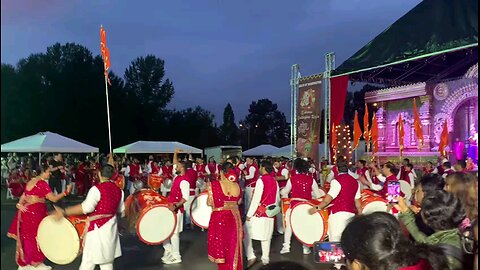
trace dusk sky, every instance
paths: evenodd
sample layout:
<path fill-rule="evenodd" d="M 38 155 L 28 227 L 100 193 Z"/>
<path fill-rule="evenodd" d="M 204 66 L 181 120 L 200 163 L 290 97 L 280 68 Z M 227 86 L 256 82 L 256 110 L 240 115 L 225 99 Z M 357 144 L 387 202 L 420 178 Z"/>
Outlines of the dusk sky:
<path fill-rule="evenodd" d="M 395 1 L 375 0 L 361 1 L 357 0 L 259 1 L 222 1 L 218 0 L 198 1 L 107 1 L 51 0 L 47 1 L 29 0 L 1 0 L 1 63 L 16 64 L 19 59 L 26 57 L 32 53 L 45 52 L 47 47 L 55 43 L 73 42 L 86 46 L 95 54 L 99 54 L 99 26 L 103 24 L 107 32 L 107 44 L 111 53 L 112 70 L 118 75 L 123 76 L 124 70 L 135 57 L 153 54 L 165 60 L 167 76 L 174 82 L 175 96 L 169 107 L 180 109 L 199 105 L 215 114 L 217 123 L 221 123 L 223 110 L 228 101 L 232 104 L 238 123 L 248 112 L 248 106 L 252 101 L 262 98 L 268 98 L 277 103 L 289 121 L 290 95 L 289 81 L 291 64 L 299 63 L 302 75 L 324 72 L 324 54 L 331 51 L 336 53 L 337 66 L 421 1 L 419 0 L 399 0 Z"/>

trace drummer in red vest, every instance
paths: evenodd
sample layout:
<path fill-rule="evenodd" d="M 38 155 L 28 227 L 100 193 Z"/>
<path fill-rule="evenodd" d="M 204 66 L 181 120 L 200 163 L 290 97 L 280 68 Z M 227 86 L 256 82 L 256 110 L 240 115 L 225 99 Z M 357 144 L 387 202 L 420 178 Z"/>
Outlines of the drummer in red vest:
<path fill-rule="evenodd" d="M 388 192 L 388 183 L 392 181 L 398 181 L 397 176 L 396 178 L 397 169 L 395 165 L 391 162 L 386 162 L 383 166 L 381 170 L 381 173 L 376 167 L 374 168 L 375 174 L 378 179 L 383 182 L 382 189 L 376 192 L 378 195 L 384 198 L 387 198 Z M 402 191 L 399 196 L 403 197 L 405 196 Z"/>
<path fill-rule="evenodd" d="M 160 169 L 160 167 L 151 154 L 149 157 L 149 160 L 147 164 L 147 173 L 157 175 L 159 173 Z"/>
<path fill-rule="evenodd" d="M 116 213 L 124 214 L 123 192 L 110 179 L 114 173 L 114 167 L 108 164 L 104 166 L 99 174 L 100 183 L 90 189 L 84 202 L 80 204 L 64 209 L 59 208 L 55 206 L 58 216 L 69 216 L 86 214 L 89 218 L 88 227 L 88 231 L 85 237 L 82 256 L 82 261 L 79 270 L 94 270 L 96 265 L 100 265 L 100 270 L 113 270 L 113 261 L 122 255 L 119 238 Z"/>
<path fill-rule="evenodd" d="M 277 181 L 281 192 L 281 191 L 287 184 L 288 179 L 289 181 L 289 176 L 290 174 L 288 169 L 278 161 L 277 161 L 273 163 L 274 171 L 275 172 L 272 172 L 274 177 Z M 284 232 L 283 223 L 283 213 L 280 212 L 276 217 L 277 227 L 277 231 L 281 234 L 285 233 Z"/>
<path fill-rule="evenodd" d="M 424 168 L 424 174 L 438 174 L 438 172 L 437 167 L 436 169 L 431 161 L 429 161 L 425 163 Z"/>
<path fill-rule="evenodd" d="M 368 188 L 369 185 L 372 181 L 369 169 L 368 168 L 366 165 L 366 161 L 364 160 L 358 160 L 356 163 L 356 171 L 357 177 L 361 184 L 361 189 Z"/>
<path fill-rule="evenodd" d="M 217 164 L 214 158 L 215 157 L 211 157 L 210 156 L 209 161 L 205 169 L 208 176 L 209 176 L 211 182 L 217 179 L 218 179 L 219 173 L 218 165 Z"/>
<path fill-rule="evenodd" d="M 411 191 L 412 189 L 412 194 L 414 194 L 415 182 L 415 177 L 416 179 L 414 172 L 414 168 L 413 164 L 409 163 L 405 166 L 406 177 L 403 178 L 405 179 L 400 179 L 409 183 L 410 185 Z"/>
<path fill-rule="evenodd" d="M 410 161 L 408 158 L 404 158 L 398 174 L 396 179 L 403 180 L 407 181 L 408 173 L 406 168 Z"/>
<path fill-rule="evenodd" d="M 245 205 L 246 209 L 249 209 L 250 203 L 252 199 L 254 189 L 255 189 L 256 182 L 260 176 L 260 172 L 258 167 L 255 163 L 253 158 L 249 157 L 246 158 L 245 179 Z"/>
<path fill-rule="evenodd" d="M 324 209 L 329 205 L 329 214 L 328 227 L 329 242 L 337 242 L 341 240 L 342 234 L 350 219 L 357 214 L 361 214 L 361 199 L 359 183 L 349 174 L 348 162 L 342 156 L 337 159 L 338 176 L 331 181 L 330 189 L 328 193 L 320 204 L 310 210 L 311 214 Z M 335 266 L 339 269 L 338 265 Z"/>
<path fill-rule="evenodd" d="M 126 176 L 128 173 L 129 177 L 129 193 L 132 194 L 135 192 L 135 187 L 133 184 L 138 181 L 140 181 L 141 177 L 142 171 L 139 160 L 135 157 L 133 161 L 128 165 L 126 171 Z"/>
<path fill-rule="evenodd" d="M 448 176 L 454 173 L 455 173 L 455 172 L 452 167 L 451 163 L 448 161 L 447 161 L 443 163 L 443 170 L 444 172 L 442 176 L 444 180 L 445 178 L 446 180 L 447 176 Z"/>
<path fill-rule="evenodd" d="M 291 197 L 290 207 L 287 211 L 285 216 L 286 218 L 286 224 L 283 247 L 279 254 L 290 253 L 290 248 L 292 233 L 292 229 L 290 225 L 290 213 L 294 206 L 300 202 L 312 200 L 313 196 L 316 200 L 322 196 L 317 183 L 308 173 L 309 167 L 309 163 L 301 158 L 297 158 L 294 162 L 294 170 L 297 172 L 291 176 L 284 188 L 280 192 L 282 198 L 286 198 Z M 310 247 L 303 245 L 303 254 L 307 255 L 311 253 Z"/>
<path fill-rule="evenodd" d="M 191 221 L 190 208 L 191 203 L 195 197 L 198 193 L 197 186 L 196 188 L 198 177 L 198 173 L 192 167 L 192 162 L 190 161 L 186 161 L 185 164 L 186 170 L 185 174 L 189 183 L 189 197 L 187 201 L 184 205 L 185 209 L 185 224 L 193 229 L 193 225 Z"/>
<path fill-rule="evenodd" d="M 165 250 L 162 260 L 165 264 L 177 264 L 182 262 L 180 252 L 180 240 L 179 235 L 183 230 L 183 221 L 184 205 L 190 197 L 190 184 L 187 176 L 186 175 L 186 169 L 185 162 L 178 162 L 177 155 L 180 151 L 175 149 L 174 159 L 177 163 L 176 164 L 177 175 L 174 179 L 172 185 L 171 190 L 168 196 L 168 202 L 172 204 L 169 206 L 170 210 L 176 213 L 177 217 L 177 224 L 174 232 L 170 239 L 164 242 L 163 246 Z"/>
<path fill-rule="evenodd" d="M 173 165 L 172 163 L 169 159 L 165 161 L 165 163 L 160 169 L 158 173 L 158 175 L 160 175 L 164 177 L 166 179 L 173 179 Z"/>

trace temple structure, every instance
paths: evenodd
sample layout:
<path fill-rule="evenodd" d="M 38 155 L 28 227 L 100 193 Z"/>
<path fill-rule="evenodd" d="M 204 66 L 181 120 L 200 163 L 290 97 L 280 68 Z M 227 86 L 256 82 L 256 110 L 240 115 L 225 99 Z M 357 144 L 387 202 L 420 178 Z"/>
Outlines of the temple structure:
<path fill-rule="evenodd" d="M 464 148 L 460 156 L 465 160 L 469 147 L 476 147 L 476 142 L 471 139 L 478 130 L 478 63 L 469 69 L 463 77 L 439 83 L 419 83 L 387 88 L 366 93 L 365 102 L 370 104 L 377 109 L 376 114 L 379 124 L 379 151 L 377 156 L 386 158 L 399 156 L 398 123 L 400 113 L 404 122 L 405 135 L 404 142 L 405 147 L 404 156 L 416 159 L 431 159 L 438 155 L 437 152 L 444 121 L 447 120 L 450 134 L 450 160 L 456 160 L 458 156 L 455 152 L 454 146 L 455 142 L 463 142 Z M 424 138 L 424 146 L 420 149 L 413 129 L 413 101 L 415 97 L 422 125 Z"/>

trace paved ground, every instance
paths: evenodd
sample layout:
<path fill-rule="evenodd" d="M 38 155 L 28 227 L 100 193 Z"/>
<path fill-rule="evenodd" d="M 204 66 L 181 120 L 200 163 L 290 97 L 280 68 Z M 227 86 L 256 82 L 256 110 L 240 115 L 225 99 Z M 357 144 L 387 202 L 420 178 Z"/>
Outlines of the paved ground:
<path fill-rule="evenodd" d="M 163 265 L 160 259 L 163 254 L 163 248 L 160 246 L 148 246 L 139 241 L 135 235 L 126 235 L 121 237 L 121 241 L 123 256 L 119 258 L 115 261 L 115 270 L 156 270 L 160 269 L 171 270 L 212 270 L 217 269 L 215 264 L 208 261 L 206 249 L 207 247 L 206 237 L 208 232 L 202 232 L 199 228 L 192 231 L 184 231 L 181 235 L 181 250 L 183 263 L 176 265 Z M 15 241 L 6 237 L 10 223 L 15 212 L 15 206 L 16 201 L 9 200 L 5 200 L 5 192 L 3 188 L 0 194 L 2 203 L 0 208 L 1 218 L 1 263 L 0 268 L 3 270 L 15 270 L 17 267 L 14 259 L 15 249 Z M 313 263 L 313 255 L 304 256 L 300 245 L 297 241 L 293 240 L 292 252 L 287 255 L 280 255 L 279 251 L 283 242 L 283 236 L 278 235 L 272 240 L 271 257 L 271 261 L 289 260 L 299 262 L 304 264 L 312 269 L 328 269 L 328 267 Z M 53 270 L 69 270 L 78 269 L 80 263 L 80 259 L 76 259 L 72 264 L 60 266 L 47 261 L 46 264 L 53 266 Z M 255 243 L 255 247 L 257 255 L 260 259 L 261 253 L 259 244 Z M 251 269 L 256 270 L 260 267 L 260 263 Z"/>

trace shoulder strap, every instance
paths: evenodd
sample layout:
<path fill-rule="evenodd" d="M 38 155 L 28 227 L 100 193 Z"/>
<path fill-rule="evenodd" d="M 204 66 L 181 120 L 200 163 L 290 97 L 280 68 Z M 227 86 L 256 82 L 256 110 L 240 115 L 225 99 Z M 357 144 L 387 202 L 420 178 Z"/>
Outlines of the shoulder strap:
<path fill-rule="evenodd" d="M 452 245 L 448 244 L 442 244 L 444 243 L 440 244 L 434 245 L 440 248 L 444 251 L 445 255 L 453 257 L 459 261 L 463 263 L 464 259 L 464 253 L 462 249 Z"/>

